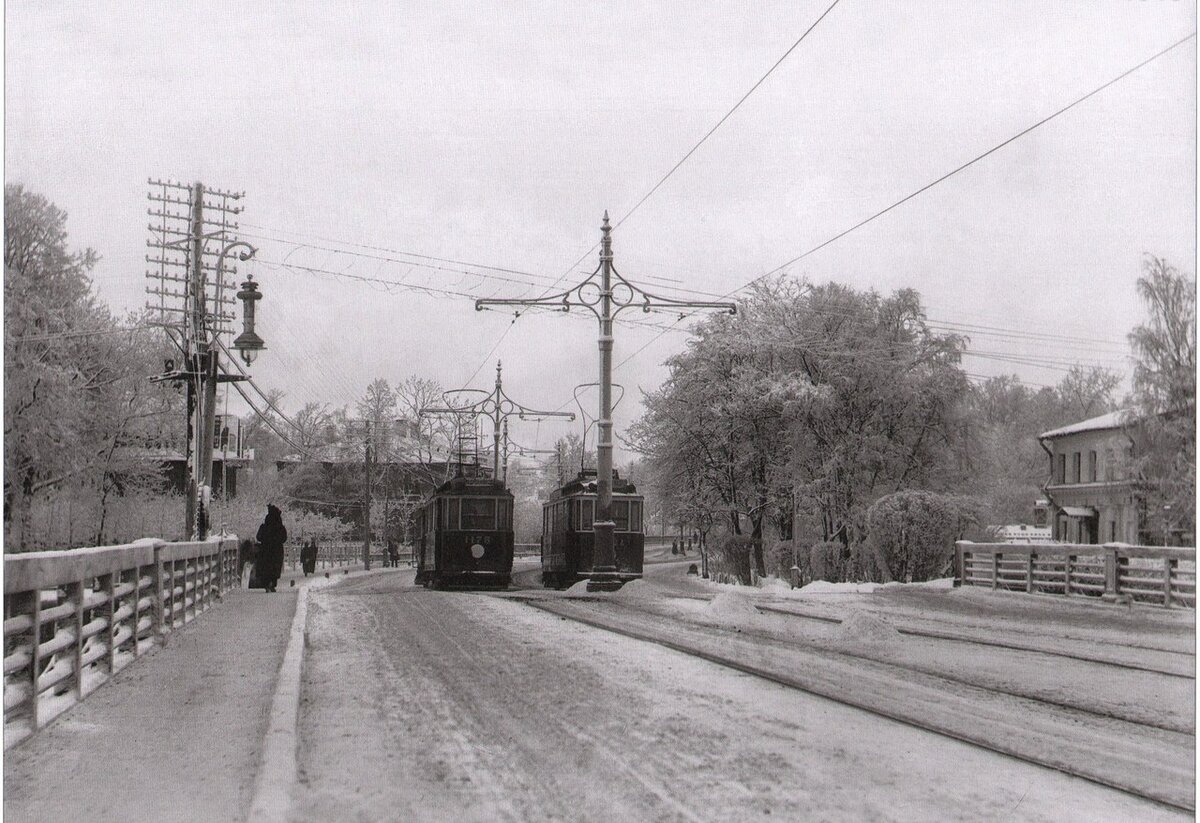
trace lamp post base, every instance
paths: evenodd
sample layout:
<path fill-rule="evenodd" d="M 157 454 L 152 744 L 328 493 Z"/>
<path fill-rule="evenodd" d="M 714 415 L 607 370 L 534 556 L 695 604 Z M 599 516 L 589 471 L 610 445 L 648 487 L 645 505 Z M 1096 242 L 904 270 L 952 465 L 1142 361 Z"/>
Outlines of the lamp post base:
<path fill-rule="evenodd" d="M 589 577 L 586 588 L 587 592 L 613 592 L 619 590 L 624 582 L 617 576 L 615 567 L 603 567 L 595 569 Z"/>

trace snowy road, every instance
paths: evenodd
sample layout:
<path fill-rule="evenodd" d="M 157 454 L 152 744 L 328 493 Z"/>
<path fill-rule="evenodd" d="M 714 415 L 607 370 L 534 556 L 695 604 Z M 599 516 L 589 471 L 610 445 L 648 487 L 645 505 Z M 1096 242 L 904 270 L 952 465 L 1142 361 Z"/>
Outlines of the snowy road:
<path fill-rule="evenodd" d="M 1063 819 L 1116 820 L 1187 819 L 1161 806 L 728 669 L 663 647 L 619 636 L 538 610 L 511 598 L 413 588 L 411 572 L 397 571 L 351 581 L 311 593 L 300 723 L 299 761 L 301 786 L 292 808 L 292 820 L 744 820 L 756 817 L 804 820 Z"/>

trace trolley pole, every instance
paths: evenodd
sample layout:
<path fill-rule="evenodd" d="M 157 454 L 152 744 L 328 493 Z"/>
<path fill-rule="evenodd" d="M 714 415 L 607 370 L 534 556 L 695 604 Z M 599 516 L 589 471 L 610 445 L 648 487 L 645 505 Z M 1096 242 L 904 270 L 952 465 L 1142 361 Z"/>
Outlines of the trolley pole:
<path fill-rule="evenodd" d="M 736 315 L 736 305 L 728 302 L 682 301 L 655 295 L 637 287 L 620 275 L 614 268 L 609 218 L 606 210 L 603 217 L 599 267 L 579 284 L 563 292 L 529 300 L 517 299 L 477 299 L 475 305 L 478 312 L 489 306 L 520 306 L 541 305 L 569 312 L 572 307 L 582 307 L 591 310 L 600 323 L 599 349 L 600 357 L 600 405 L 598 421 L 597 456 L 598 466 L 596 511 L 593 526 L 595 543 L 593 567 L 588 586 L 588 591 L 613 590 L 621 585 L 617 573 L 614 543 L 615 524 L 612 518 L 612 385 L 613 320 L 620 311 L 635 306 L 648 313 L 655 309 L 719 309 Z"/>
<path fill-rule="evenodd" d="M 443 399 L 447 401 L 445 406 L 439 407 L 429 406 L 421 409 L 420 414 L 454 414 L 460 421 L 464 418 L 474 420 L 481 416 L 489 419 L 493 426 L 493 481 L 506 483 L 507 465 L 507 452 L 504 459 L 502 480 L 501 451 L 502 427 L 504 437 L 507 444 L 507 419 L 514 414 L 521 419 L 537 419 L 551 417 L 565 418 L 574 421 L 574 413 L 535 410 L 524 406 L 512 400 L 504 391 L 502 380 L 502 363 L 497 361 L 496 378 L 493 391 L 474 403 L 463 406 L 454 406 L 445 396 L 454 392 L 479 391 L 483 390 L 462 389 L 443 392 Z"/>
<path fill-rule="evenodd" d="M 597 422 L 597 501 L 593 524 L 594 538 L 593 574 L 588 585 L 588 590 L 614 590 L 620 587 L 617 573 L 614 540 L 615 523 L 612 518 L 612 473 L 613 469 L 612 424 L 612 353 L 613 349 L 611 276 L 612 264 L 611 229 L 606 211 L 603 222 L 600 256 L 601 294 L 599 319 L 600 333 L 598 343 L 600 366 L 599 416 Z"/>
<path fill-rule="evenodd" d="M 500 470 L 501 424 L 501 417 L 498 415 L 493 418 L 493 469 L 492 478 L 495 480 L 501 479 Z M 501 364 L 498 360 L 496 372 L 495 393 L 498 398 L 502 392 L 501 371 Z M 507 424 L 507 417 L 502 418 L 506 427 Z"/>

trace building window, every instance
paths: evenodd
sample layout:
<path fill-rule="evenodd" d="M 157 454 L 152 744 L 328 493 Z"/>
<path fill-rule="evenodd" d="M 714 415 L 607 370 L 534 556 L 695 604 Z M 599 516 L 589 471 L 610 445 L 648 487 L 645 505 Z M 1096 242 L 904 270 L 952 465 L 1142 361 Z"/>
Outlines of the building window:
<path fill-rule="evenodd" d="M 1060 485 L 1066 482 L 1066 454 L 1058 454 L 1057 481 Z"/>
<path fill-rule="evenodd" d="M 1117 524 L 1115 520 L 1111 520 L 1110 523 L 1110 529 L 1109 542 L 1116 542 L 1117 538 Z"/>
<path fill-rule="evenodd" d="M 1096 451 L 1089 451 L 1089 482 L 1097 482 L 1098 458 Z"/>
<path fill-rule="evenodd" d="M 1076 451 L 1073 455 L 1072 472 L 1073 482 L 1077 484 L 1081 482 L 1081 453 Z"/>

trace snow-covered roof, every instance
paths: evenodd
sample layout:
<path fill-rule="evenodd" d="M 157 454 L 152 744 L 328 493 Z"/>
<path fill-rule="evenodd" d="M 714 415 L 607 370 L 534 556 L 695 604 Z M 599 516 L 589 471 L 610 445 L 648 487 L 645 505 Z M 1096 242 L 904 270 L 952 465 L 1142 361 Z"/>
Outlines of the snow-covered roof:
<path fill-rule="evenodd" d="M 1046 439 L 1084 432 L 1122 428 L 1135 413 L 1133 409 L 1122 409 L 1048 431 L 1040 435 L 1038 439 Z"/>

